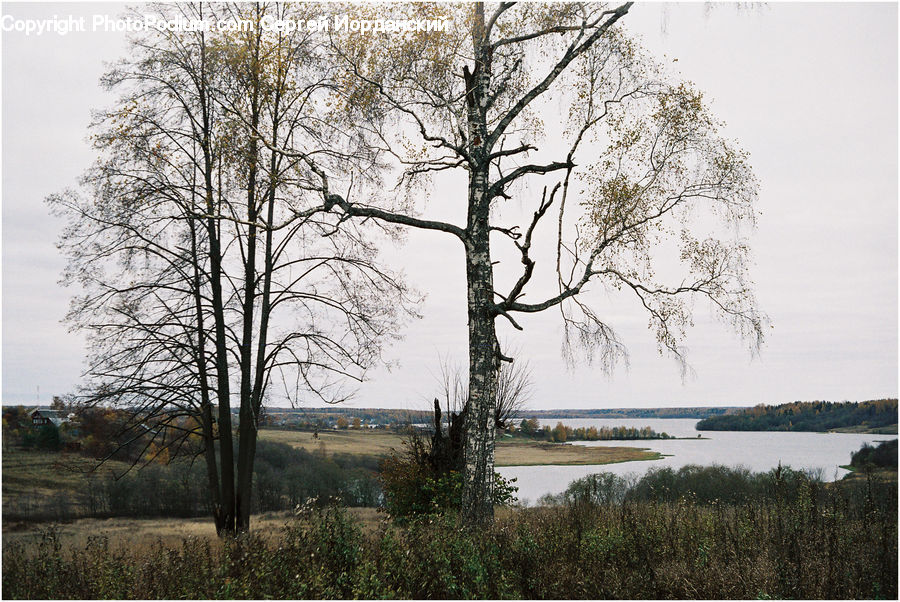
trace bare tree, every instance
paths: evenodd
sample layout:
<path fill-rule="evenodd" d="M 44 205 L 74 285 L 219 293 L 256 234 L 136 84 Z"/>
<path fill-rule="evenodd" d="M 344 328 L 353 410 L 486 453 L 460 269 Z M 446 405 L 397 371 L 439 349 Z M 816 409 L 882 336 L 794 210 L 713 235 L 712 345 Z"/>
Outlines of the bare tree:
<path fill-rule="evenodd" d="M 524 360 L 501 364 L 497 380 L 495 411 L 495 424 L 498 429 L 507 429 L 520 415 L 531 398 L 532 378 L 532 371 L 528 362 Z"/>
<path fill-rule="evenodd" d="M 465 372 L 460 366 L 452 364 L 448 357 L 440 361 L 440 396 L 434 399 L 433 432 L 430 448 L 425 451 L 424 459 L 438 472 L 459 471 L 464 467 L 464 432 L 465 420 L 469 410 L 469 389 Z M 498 372 L 494 417 L 494 427 L 501 430 L 507 428 L 523 409 L 530 398 L 531 372 L 527 362 L 504 363 Z M 419 442 L 414 448 L 421 450 L 425 447 Z M 491 474 L 492 483 L 500 476 Z M 441 409 L 442 401 L 445 409 Z M 446 422 L 446 435 L 444 430 Z"/>
<path fill-rule="evenodd" d="M 753 223 L 756 184 L 744 154 L 718 134 L 719 124 L 703 105 L 701 94 L 646 56 L 618 25 L 632 7 L 577 2 L 552 4 L 502 2 L 458 5 L 389 5 L 376 16 L 387 19 L 446 17 L 453 26 L 443 31 L 420 29 L 401 35 L 332 35 L 335 52 L 352 76 L 343 80 L 346 112 L 379 151 L 400 169 L 397 192 L 382 196 L 319 172 L 326 205 L 344 218 L 375 218 L 388 223 L 446 233 L 459 239 L 466 268 L 469 342 L 468 409 L 466 413 L 463 515 L 473 525 L 490 520 L 497 385 L 501 362 L 511 360 L 496 340 L 497 317 L 521 330 L 517 315 L 560 309 L 568 340 L 582 344 L 609 368 L 626 350 L 596 306 L 583 301 L 588 288 L 629 291 L 648 315 L 661 349 L 682 361 L 681 341 L 691 318 L 691 298 L 706 298 L 722 318 L 757 347 L 762 340 L 764 317 L 757 311 L 746 273 L 748 248 L 737 226 Z M 465 224 L 417 216 L 414 212 L 427 182 L 439 172 L 457 172 L 467 183 Z M 556 283 L 553 291 L 535 284 L 542 230 L 556 249 L 543 281 Z M 511 198 L 532 205 L 532 215 L 522 224 L 503 223 Z M 512 270 L 496 262 L 503 241 L 511 245 L 516 258 Z M 677 268 L 658 269 L 659 260 L 670 256 L 681 261 Z M 371 10 L 360 8 L 355 18 L 372 19 Z M 700 214 L 721 218 L 714 224 L 696 218 Z"/>
<path fill-rule="evenodd" d="M 495 413 L 495 429 L 506 429 L 519 415 L 531 399 L 531 391 L 533 384 L 532 370 L 527 360 L 521 360 L 501 364 L 497 377 L 496 399 L 494 403 Z M 452 363 L 449 358 L 441 358 L 439 373 L 440 396 L 436 401 L 439 407 L 442 402 L 449 421 L 451 416 L 464 414 L 468 403 L 469 386 L 464 367 Z M 517 351 L 512 355 L 520 355 Z"/>
<path fill-rule="evenodd" d="M 153 7 L 164 15 L 213 20 L 235 17 L 257 25 L 239 33 L 150 31 L 134 40 L 131 56 L 112 69 L 103 82 L 121 95 L 114 109 L 98 114 L 92 131 L 101 159 L 83 180 L 89 195 L 70 193 L 50 198 L 51 207 L 70 221 L 59 246 L 70 257 L 65 281 L 80 284 L 86 293 L 74 300 L 69 318 L 74 327 L 88 330 L 91 350 L 83 402 L 131 408 L 133 437 L 168 452 L 202 453 L 206 461 L 217 531 L 226 533 L 248 529 L 258 419 L 266 396 L 279 395 L 295 404 L 310 395 L 333 403 L 347 398 L 346 379 L 361 380 L 367 367 L 380 360 L 382 342 L 394 336 L 408 299 L 400 279 L 374 264 L 376 236 L 359 223 L 337 227 L 341 217 L 323 212 L 317 176 L 304 162 L 270 150 L 260 139 L 316 156 L 321 165 L 365 180 L 370 158 L 343 145 L 320 115 L 331 88 L 319 44 L 307 31 L 275 32 L 259 26 L 265 15 L 296 19 L 313 16 L 305 5 L 178 4 Z M 236 455 L 233 444 L 232 399 L 239 407 Z"/>

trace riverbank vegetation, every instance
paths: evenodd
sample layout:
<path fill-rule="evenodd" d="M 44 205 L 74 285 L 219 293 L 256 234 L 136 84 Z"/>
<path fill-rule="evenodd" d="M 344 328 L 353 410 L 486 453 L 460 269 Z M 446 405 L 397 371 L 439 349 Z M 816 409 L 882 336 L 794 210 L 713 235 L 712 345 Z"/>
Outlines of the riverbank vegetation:
<path fill-rule="evenodd" d="M 865 442 L 860 449 L 852 455 L 850 464 L 846 467 L 852 471 L 862 471 L 866 472 L 881 471 L 897 472 L 898 468 L 898 440 L 894 439 L 889 441 L 882 441 L 876 447 Z M 894 476 L 896 480 L 896 473 Z"/>
<path fill-rule="evenodd" d="M 697 430 L 743 431 L 807 431 L 822 432 L 834 430 L 874 433 L 897 433 L 898 415 L 898 399 L 881 399 L 861 402 L 827 402 L 823 401 L 799 402 L 770 406 L 762 404 L 731 414 L 707 418 L 698 422 L 696 426 Z"/>
<path fill-rule="evenodd" d="M 658 439 L 667 439 L 672 438 L 666 433 L 657 433 L 648 426 L 642 428 L 622 426 L 607 427 L 607 426 L 572 427 L 559 422 L 553 427 L 546 425 L 541 426 L 536 418 L 522 419 L 517 428 L 510 428 L 510 435 L 555 442 L 578 441 L 633 440 Z"/>
<path fill-rule="evenodd" d="M 162 542 L 120 546 L 101 533 L 64 546 L 57 529 L 46 529 L 36 543 L 15 540 L 5 546 L 3 557 L 3 591 L 6 598 L 284 598 L 530 598 L 620 599 L 625 598 L 739 599 L 760 598 L 897 598 L 897 484 L 874 479 L 855 483 L 823 484 L 814 477 L 784 468 L 761 475 L 715 468 L 657 472 L 625 487 L 608 476 L 570 488 L 570 494 L 548 506 L 500 511 L 494 525 L 477 530 L 461 528 L 453 511 L 413 516 L 403 523 L 351 513 L 337 506 L 305 506 L 279 530 L 271 520 L 258 522 L 263 528 L 233 539 L 193 536 Z M 625 495 L 603 495 L 616 490 Z"/>

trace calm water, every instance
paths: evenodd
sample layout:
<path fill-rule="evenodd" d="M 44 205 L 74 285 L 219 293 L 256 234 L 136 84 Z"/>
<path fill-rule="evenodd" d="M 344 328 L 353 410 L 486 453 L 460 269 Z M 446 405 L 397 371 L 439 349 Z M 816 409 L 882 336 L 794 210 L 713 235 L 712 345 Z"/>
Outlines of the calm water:
<path fill-rule="evenodd" d="M 563 492 L 571 481 L 598 472 L 640 475 L 652 467 L 668 466 L 676 469 L 687 464 L 742 466 L 754 471 L 767 471 L 781 464 L 797 469 L 821 470 L 824 480 L 837 480 L 848 472 L 838 466 L 849 463 L 851 454 L 863 444 L 895 439 L 896 435 L 839 434 L 829 433 L 703 431 L 703 439 L 697 439 L 696 419 L 569 419 L 560 421 L 565 425 L 574 427 L 605 426 L 650 427 L 657 432 L 665 432 L 672 436 L 692 438 L 687 440 L 613 441 L 580 442 L 584 445 L 624 446 L 646 448 L 670 456 L 659 460 L 588 466 L 540 466 L 500 467 L 496 470 L 506 478 L 517 478 L 519 501 L 534 503 L 542 494 Z M 541 423 L 555 426 L 558 420 L 549 420 Z"/>

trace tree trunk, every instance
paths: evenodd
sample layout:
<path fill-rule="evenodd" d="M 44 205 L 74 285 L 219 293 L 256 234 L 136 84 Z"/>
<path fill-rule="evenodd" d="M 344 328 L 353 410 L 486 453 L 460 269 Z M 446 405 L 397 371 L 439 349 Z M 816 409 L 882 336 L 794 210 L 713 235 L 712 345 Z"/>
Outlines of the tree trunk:
<path fill-rule="evenodd" d="M 216 489 L 218 495 L 213 497 L 215 525 L 219 536 L 234 532 L 235 524 L 234 501 L 234 473 L 228 360 L 225 333 L 224 299 L 222 289 L 222 254 L 218 221 L 215 217 L 221 209 L 216 201 L 216 190 L 213 183 L 213 175 L 217 158 L 214 153 L 211 134 L 214 120 L 212 104 L 207 83 L 206 43 L 204 38 L 201 48 L 201 65 L 198 91 L 202 115 L 202 140 L 203 164 L 202 168 L 206 215 L 205 224 L 210 265 L 209 282 L 212 294 L 215 352 L 216 394 L 218 405 L 218 432 L 221 479 L 215 466 L 215 451 L 212 439 L 212 408 L 210 403 L 208 415 L 204 414 L 203 419 L 208 425 L 208 438 L 206 444 L 212 447 L 212 458 L 206 457 L 210 490 Z M 219 173 L 221 178 L 221 160 L 219 156 Z"/>
<path fill-rule="evenodd" d="M 200 413 L 199 418 L 201 427 L 209 493 L 217 535 L 222 536 L 224 526 L 222 508 L 221 491 L 215 445 L 216 440 L 213 423 L 211 396 L 206 350 L 206 334 L 203 311 L 201 268 L 201 260 L 197 237 L 197 224 L 192 220 L 188 220 L 191 243 L 191 257 L 193 272 L 193 296 L 195 311 L 197 342 L 195 351 L 201 396 Z M 191 211 L 196 211 L 196 197 L 192 195 Z"/>
<path fill-rule="evenodd" d="M 232 533 L 235 529 L 234 488 L 234 472 L 229 377 L 227 348 L 225 342 L 225 328 L 224 305 L 221 283 L 222 272 L 221 257 L 216 220 L 210 217 L 207 221 L 207 228 L 210 241 L 210 258 L 211 272 L 210 279 L 213 301 L 213 309 L 215 328 L 218 413 L 218 433 L 221 464 L 221 530 L 225 533 Z M 211 215 L 215 215 L 211 199 L 210 192 L 208 203 Z"/>
<path fill-rule="evenodd" d="M 484 3 L 476 3 L 472 36 L 476 60 L 472 72 L 465 70 L 469 151 L 473 159 L 469 180 L 468 209 L 465 250 L 466 254 L 469 349 L 469 387 L 468 406 L 465 418 L 465 435 L 463 485 L 461 508 L 462 519 L 469 525 L 476 526 L 493 521 L 493 480 L 495 432 L 495 405 L 499 356 L 495 328 L 493 272 L 490 249 L 490 238 L 489 149 L 485 146 L 488 138 L 486 108 L 490 79 L 490 55 L 484 39 Z"/>
<path fill-rule="evenodd" d="M 467 257 L 469 292 L 469 354 L 470 358 L 469 403 L 466 415 L 464 459 L 464 479 L 462 497 L 462 516 L 466 523 L 474 525 L 490 522 L 493 518 L 493 485 L 495 432 L 494 403 L 496 386 L 497 362 L 494 346 L 496 338 L 494 320 L 487 310 L 489 306 L 483 297 L 484 281 L 473 280 L 471 273 L 482 268 L 477 259 Z"/>
<path fill-rule="evenodd" d="M 245 271 L 243 320 L 244 328 L 241 350 L 241 418 L 238 469 L 238 485 L 236 506 L 238 531 L 249 531 L 254 468 L 258 434 L 258 423 L 264 385 L 266 347 L 270 306 L 271 282 L 273 269 L 272 228 L 265 228 L 263 268 L 263 287 L 255 364 L 254 368 L 252 344 L 258 274 L 256 259 L 258 231 L 256 225 L 259 215 L 258 199 L 264 198 L 268 206 L 265 222 L 271 226 L 274 216 L 275 190 L 277 179 L 277 156 L 273 153 L 270 158 L 268 191 L 264 196 L 257 191 L 257 182 L 260 169 L 256 133 L 260 120 L 261 103 L 260 60 L 261 29 L 258 28 L 254 39 L 251 81 L 252 86 L 248 183 L 248 238 Z M 275 89 L 273 103 L 273 144 L 278 144 L 280 88 Z M 256 4 L 256 20 L 261 18 L 260 6 Z"/>
<path fill-rule="evenodd" d="M 248 230 L 244 277 L 244 291 L 242 313 L 243 329 L 240 353 L 241 389 L 238 461 L 238 483 L 236 497 L 237 530 L 243 532 L 249 530 L 254 459 L 258 424 L 253 401 L 253 354 L 252 347 L 257 278 L 256 256 L 257 252 L 257 220 L 258 216 L 257 199 L 258 147 L 256 133 L 260 121 L 259 102 L 259 80 L 258 63 L 259 41 L 257 36 L 253 51 L 251 113 L 248 156 L 247 207 Z"/>
<path fill-rule="evenodd" d="M 221 491 L 222 495 L 221 518 L 221 530 L 226 533 L 234 532 L 235 526 L 234 499 L 234 473 L 229 378 L 227 349 L 225 343 L 225 329 L 224 304 L 221 286 L 221 252 L 219 246 L 216 220 L 210 218 L 207 222 L 208 234 L 210 238 L 211 282 L 216 339 L 216 362 L 218 410 L 218 433 L 221 464 Z"/>
<path fill-rule="evenodd" d="M 193 268 L 194 300 L 196 310 L 197 338 L 196 360 L 200 382 L 201 402 L 201 410 L 200 417 L 210 499 L 213 511 L 213 516 L 217 534 L 221 536 L 223 531 L 224 523 L 222 508 L 221 492 L 215 446 L 215 439 L 206 354 L 206 333 L 204 324 L 198 251 L 196 241 L 196 232 L 194 222 L 189 222 L 191 236 Z"/>
<path fill-rule="evenodd" d="M 466 248 L 469 348 L 469 387 L 468 406 L 465 418 L 465 437 L 462 506 L 462 520 L 471 525 L 485 524 L 493 519 L 493 479 L 495 432 L 495 395 L 497 383 L 498 358 L 493 308 L 493 280 L 489 239 L 489 200 L 487 196 L 488 175 L 486 170 L 478 170 L 470 177 L 470 211 L 468 227 L 469 240 Z"/>

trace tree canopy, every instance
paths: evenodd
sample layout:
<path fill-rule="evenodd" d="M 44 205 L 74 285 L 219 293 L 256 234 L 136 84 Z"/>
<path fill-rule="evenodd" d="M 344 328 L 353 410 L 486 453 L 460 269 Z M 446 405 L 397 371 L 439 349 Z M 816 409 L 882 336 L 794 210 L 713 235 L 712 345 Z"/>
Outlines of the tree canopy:
<path fill-rule="evenodd" d="M 489 519 L 497 378 L 501 362 L 512 360 L 497 341 L 497 317 L 521 331 L 520 316 L 555 308 L 561 312 L 567 343 L 577 343 L 607 369 L 626 354 L 626 347 L 590 291 L 627 291 L 646 313 L 660 349 L 684 364 L 684 339 L 695 299 L 705 299 L 714 312 L 757 349 L 763 340 L 766 317 L 758 310 L 748 277 L 749 249 L 744 233 L 754 224 L 757 184 L 744 152 L 720 133 L 721 124 L 707 109 L 700 91 L 648 55 L 620 25 L 633 5 L 503 2 L 379 7 L 380 19 L 409 14 L 445 17 L 454 24 L 449 32 L 416 31 L 400 36 L 332 36 L 335 52 L 346 68 L 343 106 L 348 119 L 400 172 L 394 186 L 404 197 L 362 193 L 322 178 L 329 207 L 347 217 L 374 217 L 390 223 L 446 233 L 459 239 L 466 267 L 469 344 L 469 384 L 463 512 L 474 522 Z M 444 202 L 459 209 L 460 223 L 415 215 L 429 195 L 429 181 L 449 173 L 467 181 L 466 193 Z M 372 18 L 372 7 L 356 7 L 358 19 Z M 515 214 L 516 205 L 529 208 L 524 216 Z"/>
<path fill-rule="evenodd" d="M 368 154 L 358 153 L 323 120 L 332 74 L 313 35 L 306 31 L 276 32 L 258 26 L 267 17 L 302 19 L 313 7 L 297 4 L 164 4 L 148 7 L 164 18 L 222 19 L 229 16 L 257 24 L 241 32 L 146 31 L 133 39 L 130 55 L 112 67 L 102 83 L 120 96 L 112 108 L 97 112 L 91 132 L 99 161 L 84 177 L 81 190 L 54 196 L 49 201 L 54 211 L 69 221 L 59 245 L 70 260 L 64 279 L 84 291 L 73 300 L 68 322 L 87 331 L 90 351 L 82 402 L 129 408 L 134 416 L 127 427 L 161 452 L 205 454 L 218 529 L 247 529 L 257 426 L 263 401 L 273 395 L 295 404 L 313 398 L 335 403 L 348 397 L 348 381 L 361 380 L 367 368 L 380 361 L 382 345 L 395 336 L 410 299 L 400 278 L 376 264 L 378 234 L 363 224 L 338 225 L 339 217 L 322 212 L 319 192 L 309 184 L 316 176 L 303 161 L 269 149 L 262 141 L 315 155 L 324 166 L 364 180 L 373 164 Z M 232 430 L 231 405 L 240 408 L 237 430 Z M 233 455 L 233 432 L 238 435 L 237 454 Z"/>

